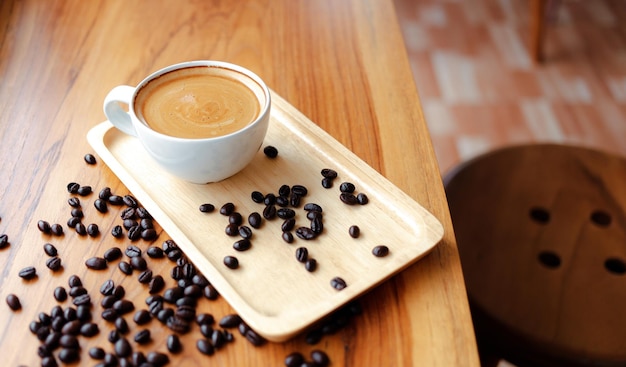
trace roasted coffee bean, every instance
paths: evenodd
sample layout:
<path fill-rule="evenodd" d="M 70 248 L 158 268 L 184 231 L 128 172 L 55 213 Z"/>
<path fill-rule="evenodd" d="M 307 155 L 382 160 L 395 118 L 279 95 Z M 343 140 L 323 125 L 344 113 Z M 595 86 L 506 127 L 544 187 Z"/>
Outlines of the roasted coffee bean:
<path fill-rule="evenodd" d="M 301 366 L 305 361 L 304 357 L 301 353 L 297 352 L 294 352 L 290 354 L 285 358 L 284 363 L 286 367 L 301 367 Z"/>
<path fill-rule="evenodd" d="M 201 313 L 196 316 L 196 322 L 199 326 L 204 324 L 209 325 L 213 325 L 215 322 L 213 315 L 206 313 Z"/>
<path fill-rule="evenodd" d="M 135 308 L 134 304 L 132 301 L 125 299 L 118 299 L 113 305 L 113 310 L 115 310 L 118 315 L 123 315 L 133 311 Z"/>
<path fill-rule="evenodd" d="M 82 305 L 91 304 L 91 299 L 88 293 L 77 296 L 73 299 L 72 303 L 77 306 Z"/>
<path fill-rule="evenodd" d="M 158 235 L 155 229 L 151 228 L 150 228 L 142 230 L 141 233 L 141 238 L 146 241 L 151 241 L 157 238 Z"/>
<path fill-rule="evenodd" d="M 84 323 L 80 328 L 80 335 L 82 335 L 86 337 L 92 337 L 98 334 L 99 332 L 99 328 L 97 324 L 95 323 Z"/>
<path fill-rule="evenodd" d="M 91 237 L 97 237 L 99 234 L 100 233 L 99 228 L 96 223 L 92 223 L 87 226 L 87 234 Z"/>
<path fill-rule="evenodd" d="M 311 221 L 317 218 L 323 218 L 323 216 L 321 212 L 315 211 L 308 211 L 306 215 L 307 217 L 307 219 L 311 220 Z"/>
<path fill-rule="evenodd" d="M 120 261 L 119 265 L 118 263 L 118 267 L 124 274 L 128 275 L 132 274 L 133 269 L 131 265 L 128 262 L 124 261 Z"/>
<path fill-rule="evenodd" d="M 76 217 L 70 217 L 67 222 L 67 226 L 70 228 L 75 228 L 77 224 L 81 222 L 81 219 Z"/>
<path fill-rule="evenodd" d="M 147 323 L 152 319 L 151 315 L 147 310 L 143 309 L 136 311 L 133 317 L 133 321 L 138 325 L 143 325 Z"/>
<path fill-rule="evenodd" d="M 389 253 L 389 249 L 387 246 L 383 245 L 377 245 L 379 246 L 375 246 L 372 250 L 372 254 L 377 257 L 384 257 L 388 255 Z"/>
<path fill-rule="evenodd" d="M 353 205 L 358 204 L 358 202 L 356 196 L 350 193 L 341 193 L 340 196 L 340 200 L 344 203 L 348 205 Z"/>
<path fill-rule="evenodd" d="M 14 311 L 20 310 L 22 307 L 20 299 L 14 294 L 10 294 L 6 296 L 6 301 L 10 309 Z"/>
<path fill-rule="evenodd" d="M 64 234 L 63 228 L 60 224 L 56 223 L 50 226 L 50 233 L 51 233 L 56 236 L 60 236 Z"/>
<path fill-rule="evenodd" d="M 69 321 L 62 327 L 61 332 L 61 333 L 65 335 L 68 334 L 74 335 L 78 335 L 80 331 L 81 324 L 80 320 L 76 319 L 75 320 Z"/>
<path fill-rule="evenodd" d="M 325 177 L 321 180 L 321 184 L 324 188 L 328 189 L 332 188 L 333 184 L 333 179 Z"/>
<path fill-rule="evenodd" d="M 144 218 L 142 219 L 141 219 L 139 224 L 142 229 L 144 230 L 149 229 L 154 229 L 154 224 L 152 219 Z"/>
<path fill-rule="evenodd" d="M 49 256 L 53 257 L 58 255 L 58 252 L 55 246 L 50 243 L 46 243 L 43 247 L 45 253 Z"/>
<path fill-rule="evenodd" d="M 116 342 L 122 337 L 119 331 L 115 329 L 110 331 L 107 337 L 107 339 L 110 343 L 114 344 Z"/>
<path fill-rule="evenodd" d="M 210 300 L 214 300 L 218 298 L 219 294 L 218 292 L 213 285 L 209 284 L 203 288 L 203 293 L 206 298 Z"/>
<path fill-rule="evenodd" d="M 117 225 L 113 227 L 111 231 L 112 236 L 116 238 L 120 238 L 124 236 L 122 226 L 118 225 Z"/>
<path fill-rule="evenodd" d="M 323 224 L 322 217 L 320 216 L 316 216 L 311 222 L 311 229 L 314 233 L 319 235 L 319 234 L 323 232 Z"/>
<path fill-rule="evenodd" d="M 137 200 L 131 195 L 125 195 L 123 198 L 123 203 L 129 207 L 136 208 L 138 205 Z"/>
<path fill-rule="evenodd" d="M 51 318 L 59 317 L 60 315 L 62 318 L 63 314 L 63 309 L 61 306 L 57 305 L 51 309 L 51 310 L 50 314 Z"/>
<path fill-rule="evenodd" d="M 239 229 L 237 224 L 230 223 L 226 226 L 225 231 L 226 235 L 231 236 L 237 236 L 239 232 L 238 231 Z"/>
<path fill-rule="evenodd" d="M 234 212 L 235 208 L 234 204 L 230 202 L 226 203 L 220 208 L 220 214 L 227 216 L 231 215 Z"/>
<path fill-rule="evenodd" d="M 175 309 L 175 316 L 183 319 L 187 321 L 193 321 L 195 318 L 195 308 L 191 306 L 183 305 L 180 306 Z"/>
<path fill-rule="evenodd" d="M 281 196 L 286 197 L 290 195 L 291 189 L 289 186 L 290 185 L 282 184 L 278 190 L 278 195 Z"/>
<path fill-rule="evenodd" d="M 270 220 L 276 217 L 277 211 L 275 206 L 273 205 L 268 205 L 264 208 L 263 213 L 263 217 L 268 220 Z"/>
<path fill-rule="evenodd" d="M 175 304 L 178 306 L 188 306 L 195 307 L 197 303 L 197 301 L 195 298 L 186 296 L 184 296 L 176 300 Z"/>
<path fill-rule="evenodd" d="M 164 288 L 165 284 L 164 280 L 161 275 L 157 275 L 153 277 L 149 283 L 148 287 L 149 291 L 150 294 L 154 294 L 159 292 Z"/>
<path fill-rule="evenodd" d="M 122 257 L 122 252 L 120 248 L 118 247 L 112 247 L 110 248 L 104 252 L 103 256 L 104 258 L 107 262 L 111 262 L 117 260 Z"/>
<path fill-rule="evenodd" d="M 306 203 L 303 208 L 306 211 L 313 211 L 321 213 L 323 212 L 323 210 L 321 206 L 317 204 L 313 203 Z"/>
<path fill-rule="evenodd" d="M 143 329 L 136 333 L 134 337 L 134 341 L 141 345 L 149 343 L 151 340 L 151 335 L 150 330 L 146 329 Z"/>
<path fill-rule="evenodd" d="M 308 194 L 308 190 L 305 186 L 301 185 L 293 185 L 291 190 L 293 195 L 294 194 L 303 197 L 307 195 Z"/>
<path fill-rule="evenodd" d="M 171 278 L 175 280 L 179 280 L 183 278 L 182 269 L 182 267 L 178 266 L 174 266 L 176 267 L 172 267 L 170 273 Z"/>
<path fill-rule="evenodd" d="M 87 229 L 85 225 L 82 223 L 80 222 L 76 224 L 74 228 L 77 234 L 81 235 L 79 236 L 83 236 L 87 235 Z"/>
<path fill-rule="evenodd" d="M 340 277 L 333 277 L 330 282 L 331 286 L 337 290 L 341 290 L 347 287 L 347 283 Z"/>
<path fill-rule="evenodd" d="M 251 241 L 247 239 L 242 239 L 237 241 L 233 244 L 233 248 L 237 251 L 246 251 L 250 249 L 251 247 Z"/>
<path fill-rule="evenodd" d="M 321 174 L 323 177 L 333 179 L 337 177 L 338 175 L 336 171 L 332 169 L 328 168 L 325 168 L 321 170 Z"/>
<path fill-rule="evenodd" d="M 73 194 L 77 193 L 79 188 L 80 188 L 80 184 L 73 182 L 71 182 L 67 184 L 67 191 L 72 194 Z"/>
<path fill-rule="evenodd" d="M 285 207 L 289 206 L 289 198 L 286 196 L 278 196 L 276 199 L 276 205 L 278 205 L 280 207 Z"/>
<path fill-rule="evenodd" d="M 139 226 L 138 222 L 136 220 L 132 219 L 124 219 L 122 225 L 124 229 L 128 230 L 133 227 Z"/>
<path fill-rule="evenodd" d="M 76 193 L 81 196 L 86 196 L 92 193 L 92 187 L 87 185 L 85 186 L 81 186 L 77 189 Z"/>
<path fill-rule="evenodd" d="M 317 262 L 316 260 L 312 258 L 308 258 L 305 262 L 305 268 L 307 271 L 312 272 L 316 270 L 317 266 Z"/>
<path fill-rule="evenodd" d="M 290 243 L 292 243 L 294 239 L 293 236 L 294 235 L 290 232 L 283 232 L 282 234 L 282 238 L 285 242 Z"/>
<path fill-rule="evenodd" d="M 174 354 L 179 353 L 182 349 L 182 345 L 179 338 L 176 334 L 169 334 L 166 340 L 166 346 L 169 352 Z"/>
<path fill-rule="evenodd" d="M 124 252 L 126 255 L 127 256 L 131 258 L 139 256 L 141 256 L 141 249 L 138 247 L 134 245 L 131 245 L 125 248 L 127 249 Z"/>
<path fill-rule="evenodd" d="M 88 353 L 91 358 L 96 360 L 100 360 L 104 359 L 106 353 L 105 352 L 103 348 L 99 347 L 93 347 L 91 348 L 90 348 Z"/>
<path fill-rule="evenodd" d="M 349 235 L 353 238 L 358 238 L 360 235 L 360 229 L 357 225 L 353 225 L 349 227 Z"/>
<path fill-rule="evenodd" d="M 19 271 L 18 276 L 26 280 L 34 279 L 37 275 L 36 268 L 31 266 L 23 268 Z"/>
<path fill-rule="evenodd" d="M 210 340 L 210 341 L 212 345 L 215 349 L 218 349 L 222 347 L 226 342 L 225 336 L 221 330 L 216 329 L 211 333 Z"/>
<path fill-rule="evenodd" d="M 139 240 L 141 237 L 141 229 L 138 224 L 134 226 L 130 227 L 128 230 L 127 236 L 129 240 L 134 241 L 132 242 Z"/>
<path fill-rule="evenodd" d="M 95 270 L 103 270 L 107 268 L 107 263 L 105 259 L 101 257 L 91 257 L 85 261 L 85 265 L 90 269 Z"/>
<path fill-rule="evenodd" d="M 223 260 L 224 263 L 228 268 L 233 269 L 237 269 L 239 266 L 239 262 L 237 258 L 233 256 L 225 256 Z"/>
<path fill-rule="evenodd" d="M 104 296 L 101 301 L 101 306 L 106 309 L 108 308 L 112 308 L 114 304 L 118 299 L 114 296 L 111 294 Z"/>
<path fill-rule="evenodd" d="M 146 269 L 139 274 L 138 279 L 139 283 L 146 284 L 148 284 L 152 279 L 153 274 L 152 270 L 148 269 Z"/>
<path fill-rule="evenodd" d="M 65 334 L 60 337 L 59 341 L 59 345 L 62 347 L 67 348 L 78 348 L 79 344 L 78 340 L 75 335 L 69 334 Z"/>
<path fill-rule="evenodd" d="M 330 360 L 327 354 L 324 352 L 320 350 L 313 350 L 310 355 L 312 362 L 316 365 L 314 366 L 324 367 L 328 366 L 330 364 Z"/>
<path fill-rule="evenodd" d="M 263 202 L 266 206 L 269 205 L 274 205 L 276 202 L 276 195 L 272 193 L 269 193 L 265 195 Z"/>
<path fill-rule="evenodd" d="M 203 275 L 199 273 L 196 273 L 192 278 L 192 283 L 197 285 L 201 287 L 203 287 L 209 284 L 209 282 L 207 278 Z"/>
<path fill-rule="evenodd" d="M 97 200 L 93 202 L 93 205 L 99 212 L 104 214 L 105 213 L 109 211 L 109 207 L 107 205 L 107 201 L 102 199 L 95 199 Z"/>
<path fill-rule="evenodd" d="M 149 212 L 148 211 L 148 210 L 143 207 L 137 207 L 136 209 L 136 213 L 139 218 L 142 219 L 147 219 L 152 220 L 153 218 Z"/>
<path fill-rule="evenodd" d="M 184 289 L 179 287 L 173 287 L 165 290 L 163 294 L 163 298 L 165 302 L 172 303 L 172 304 L 176 302 L 176 301 L 184 296 Z"/>
<path fill-rule="evenodd" d="M 112 195 L 107 199 L 109 204 L 116 206 L 119 206 L 124 204 L 123 197 L 118 195 Z"/>
<path fill-rule="evenodd" d="M 162 309 L 157 313 L 156 318 L 163 323 L 167 323 L 168 318 L 173 317 L 175 312 L 173 308 L 168 307 Z"/>
<path fill-rule="evenodd" d="M 40 321 L 41 325 L 45 326 L 49 326 L 51 323 L 51 316 L 47 314 L 44 312 L 40 312 L 38 316 Z"/>
<path fill-rule="evenodd" d="M 70 288 L 75 287 L 83 286 L 82 281 L 79 276 L 75 275 L 71 275 L 68 279 L 68 285 Z"/>
<path fill-rule="evenodd" d="M 0 249 L 3 249 L 9 246 L 10 242 L 9 244 L 8 236 L 5 234 L 0 234 Z"/>
<path fill-rule="evenodd" d="M 61 259 L 57 256 L 55 256 L 50 258 L 46 260 L 46 265 L 50 270 L 54 271 L 57 271 L 61 269 L 62 267 Z"/>
<path fill-rule="evenodd" d="M 215 206 L 212 204 L 208 203 L 204 203 L 199 206 L 199 211 L 205 213 L 209 213 L 214 211 L 215 210 Z"/>
<path fill-rule="evenodd" d="M 141 256 L 138 256 L 130 258 L 130 263 L 133 269 L 137 270 L 142 271 L 147 269 L 147 264 L 146 260 L 142 257 Z"/>
<path fill-rule="evenodd" d="M 266 340 L 260 335 L 250 328 L 246 333 L 245 336 L 248 341 L 255 346 L 261 346 L 261 345 L 265 344 Z"/>
<path fill-rule="evenodd" d="M 109 279 L 104 282 L 103 283 L 100 288 L 100 293 L 105 296 L 110 295 L 112 295 L 112 293 L 115 287 L 114 281 L 111 279 Z"/>
<path fill-rule="evenodd" d="M 211 344 L 208 340 L 204 339 L 198 339 L 196 345 L 199 352 L 206 355 L 213 355 L 215 351 L 214 347 Z"/>
<path fill-rule="evenodd" d="M 212 325 L 206 324 L 201 324 L 200 327 L 200 333 L 206 338 L 210 338 L 211 335 L 213 331 L 213 329 Z"/>
<path fill-rule="evenodd" d="M 163 300 L 157 299 L 153 301 L 148 305 L 149 308 L 149 312 L 152 314 L 150 315 L 156 316 L 163 308 Z"/>
<path fill-rule="evenodd" d="M 306 247 L 300 247 L 296 249 L 295 254 L 297 260 L 302 263 L 306 262 L 306 261 L 308 258 L 308 251 Z"/>
<path fill-rule="evenodd" d="M 259 229 L 262 223 L 262 218 L 260 214 L 256 212 L 254 212 L 250 214 L 248 218 L 248 222 L 252 228 Z"/>
<path fill-rule="evenodd" d="M 174 315 L 167 318 L 166 323 L 165 321 L 166 326 L 176 333 L 183 334 L 187 333 L 190 329 L 190 325 L 188 321 Z"/>
<path fill-rule="evenodd" d="M 29 325 L 29 329 L 33 334 L 37 334 L 38 330 L 44 326 L 38 321 L 31 321 Z"/>
<path fill-rule="evenodd" d="M 130 220 L 128 219 L 134 220 L 136 217 L 136 209 L 133 207 L 128 207 L 124 209 L 123 209 L 121 213 L 120 214 L 120 218 L 123 220 Z"/>
<path fill-rule="evenodd" d="M 287 219 L 294 218 L 295 216 L 295 212 L 293 209 L 287 208 L 281 208 L 277 210 L 276 214 L 279 218 L 283 219 Z"/>
<path fill-rule="evenodd" d="M 77 348 L 62 348 L 59 353 L 58 357 L 60 361 L 66 364 L 69 364 L 78 361 L 80 357 L 79 353 Z"/>
<path fill-rule="evenodd" d="M 91 321 L 92 317 L 91 310 L 91 305 L 89 304 L 85 304 L 77 306 L 76 311 L 76 315 L 78 319 L 79 320 L 84 323 Z"/>
<path fill-rule="evenodd" d="M 101 189 L 98 195 L 98 198 L 102 200 L 108 201 L 108 200 L 112 195 L 111 189 L 108 187 L 103 187 L 105 188 Z"/>
<path fill-rule="evenodd" d="M 88 293 L 86 288 L 85 288 L 82 286 L 79 286 L 75 287 L 71 287 L 69 291 L 69 295 L 73 298 L 83 295 Z"/>
<path fill-rule="evenodd" d="M 130 344 L 126 338 L 121 338 L 116 341 L 114 346 L 115 354 L 119 357 L 125 358 L 126 357 L 130 356 L 132 352 L 132 348 Z"/>
<path fill-rule="evenodd" d="M 307 227 L 300 227 L 296 229 L 296 235 L 300 238 L 306 240 L 310 240 L 314 239 L 317 235 L 311 228 Z"/>
<path fill-rule="evenodd" d="M 93 165 L 97 163 L 95 156 L 92 154 L 89 153 L 84 156 L 84 158 L 85 162 L 90 165 Z"/>
<path fill-rule="evenodd" d="M 158 352 L 153 352 L 155 351 L 148 353 L 146 357 L 148 363 L 150 363 L 155 366 L 160 367 L 158 366 L 163 366 L 167 364 L 169 364 L 169 357 L 165 354 Z"/>
<path fill-rule="evenodd" d="M 344 182 L 340 184 L 340 191 L 343 193 L 352 193 L 356 190 L 355 185 L 349 182 Z"/>
<path fill-rule="evenodd" d="M 57 302 L 64 302 L 67 298 L 67 293 L 64 287 L 59 286 L 55 288 L 53 292 L 54 297 Z"/>
<path fill-rule="evenodd" d="M 239 234 L 242 238 L 250 240 L 249 239 L 252 237 L 253 233 L 250 227 L 244 225 L 244 226 L 239 227 L 239 231 L 238 229 Z"/>
<path fill-rule="evenodd" d="M 254 202 L 259 203 L 263 203 L 264 199 L 265 196 L 260 192 L 258 191 L 253 191 L 251 194 L 251 198 Z"/>
<path fill-rule="evenodd" d="M 277 157 L 278 155 L 278 151 L 276 147 L 269 145 L 265 147 L 264 147 L 263 151 L 266 156 L 271 159 L 273 159 Z"/>
<path fill-rule="evenodd" d="M 357 202 L 361 205 L 366 205 L 369 201 L 369 199 L 366 194 L 362 193 L 359 193 L 356 198 L 357 198 Z"/>
<path fill-rule="evenodd" d="M 74 207 L 71 211 L 71 216 L 74 217 L 79 218 L 83 218 L 84 216 L 84 214 L 81 208 L 79 207 L 75 208 Z"/>
<path fill-rule="evenodd" d="M 238 212 L 233 212 L 233 213 L 229 215 L 229 223 L 233 224 L 240 225 L 243 221 L 242 215 Z"/>
<path fill-rule="evenodd" d="M 243 320 L 241 318 L 238 314 L 227 314 L 221 318 L 219 322 L 219 326 L 223 328 L 234 328 L 238 326 Z"/>
<path fill-rule="evenodd" d="M 127 334 L 129 331 L 129 327 L 124 317 L 119 317 L 115 319 L 114 324 L 115 327 L 117 331 L 121 334 Z"/>
<path fill-rule="evenodd" d="M 107 321 L 112 322 L 119 317 L 119 315 L 115 309 L 111 308 L 107 308 L 103 310 L 101 314 L 102 319 L 106 320 Z"/>
<path fill-rule="evenodd" d="M 186 264 L 182 265 L 182 273 L 184 278 L 187 279 L 191 280 L 196 273 L 196 269 L 194 265 L 191 263 L 184 263 Z"/>
<path fill-rule="evenodd" d="M 162 249 L 159 247 L 154 246 L 150 246 L 146 251 L 146 254 L 151 258 L 162 258 L 164 257 L 164 253 Z"/>
<path fill-rule="evenodd" d="M 290 197 L 290 205 L 295 208 L 299 207 L 300 205 L 301 200 L 301 196 L 292 192 L 292 194 Z"/>
<path fill-rule="evenodd" d="M 50 223 L 44 220 L 39 220 L 37 224 L 39 230 L 44 233 L 50 233 Z"/>

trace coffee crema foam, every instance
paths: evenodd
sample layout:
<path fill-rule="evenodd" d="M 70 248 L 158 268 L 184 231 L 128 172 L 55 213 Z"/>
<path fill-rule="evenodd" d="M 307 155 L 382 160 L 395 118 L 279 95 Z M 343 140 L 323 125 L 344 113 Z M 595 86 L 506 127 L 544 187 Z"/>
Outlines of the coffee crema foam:
<path fill-rule="evenodd" d="M 199 66 L 175 70 L 162 75 L 143 86 L 136 98 L 137 111 L 140 118 L 152 129 L 163 134 L 176 137 L 197 139 L 223 136 L 240 130 L 258 118 L 261 109 L 259 99 L 263 99 L 263 92 L 258 84 L 244 75 L 234 71 L 218 67 Z"/>

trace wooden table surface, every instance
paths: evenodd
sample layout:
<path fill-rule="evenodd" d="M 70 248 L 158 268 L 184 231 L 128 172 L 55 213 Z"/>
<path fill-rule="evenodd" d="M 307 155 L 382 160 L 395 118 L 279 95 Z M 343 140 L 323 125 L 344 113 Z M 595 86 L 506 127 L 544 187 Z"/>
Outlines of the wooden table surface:
<path fill-rule="evenodd" d="M 308 359 L 313 348 L 327 352 L 333 366 L 478 366 L 478 358 L 457 249 L 439 171 L 391 0 L 249 1 L 64 1 L 2 0 L 0 6 L 0 234 L 7 234 L 10 245 L 0 251 L 0 295 L 5 306 L 0 315 L 0 352 L 5 366 L 40 366 L 38 338 L 29 331 L 29 324 L 57 305 L 72 307 L 71 300 L 60 303 L 53 298 L 53 288 L 62 286 L 69 290 L 68 277 L 78 274 L 93 300 L 93 320 L 99 325 L 100 333 L 92 338 L 80 337 L 81 365 L 95 365 L 86 352 L 95 345 L 113 351 L 108 335 L 113 326 L 101 319 L 100 287 L 109 277 L 126 289 L 125 298 L 134 302 L 136 309 L 144 308 L 148 290 L 132 276 L 124 276 L 114 265 L 104 273 L 86 269 L 84 261 L 114 246 L 124 249 L 131 242 L 110 236 L 111 228 L 120 222 L 116 209 L 102 215 L 92 206 L 99 190 L 107 186 L 119 196 L 130 193 L 102 161 L 88 166 L 82 157 L 92 151 L 85 137 L 89 129 L 104 120 L 101 104 L 107 92 L 118 84 L 136 84 L 146 75 L 169 64 L 196 59 L 218 59 L 243 65 L 261 76 L 269 87 L 434 214 L 444 224 L 445 237 L 430 255 L 357 300 L 363 312 L 350 318 L 346 326 L 310 345 L 303 334 L 283 343 L 267 343 L 257 348 L 233 329 L 234 342 L 221 348 L 212 356 L 201 355 L 194 344 L 201 336 L 198 326 L 181 336 L 184 346 L 181 354 L 169 354 L 171 365 L 195 365 L 209 362 L 221 365 L 280 366 L 288 354 L 299 351 Z M 65 224 L 70 216 L 66 185 L 71 182 L 92 186 L 95 193 L 82 198 L 85 224 L 96 223 L 102 233 L 95 238 L 79 235 Z M 165 338 L 173 332 L 155 320 L 146 326 L 152 333 L 152 342 L 143 347 L 131 341 L 134 351 L 165 351 Z M 221 297 L 217 301 L 199 300 L 197 312 L 211 313 L 217 320 L 233 311 Z M 48 242 L 57 246 L 64 267 L 55 273 L 47 268 L 43 245 Z M 149 267 L 172 285 L 170 260 L 149 259 Z M 45 235 L 37 228 L 39 220 L 62 224 L 64 236 Z M 13 313 L 4 301 L 9 293 L 19 296 L 23 308 Z M 21 268 L 36 266 L 38 277 L 27 281 L 18 276 Z M 128 314 L 129 340 L 140 329 Z M 169 236 L 163 231 L 153 245 L 160 246 Z"/>

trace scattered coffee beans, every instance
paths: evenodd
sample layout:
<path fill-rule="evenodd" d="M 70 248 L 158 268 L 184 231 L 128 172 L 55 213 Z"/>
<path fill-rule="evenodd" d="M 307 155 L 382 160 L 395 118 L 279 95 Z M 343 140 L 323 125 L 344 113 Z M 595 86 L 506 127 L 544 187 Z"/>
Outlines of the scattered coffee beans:
<path fill-rule="evenodd" d="M 64 302 L 67 298 L 67 293 L 64 287 L 63 287 L 60 286 L 55 288 L 53 294 L 56 301 L 60 302 Z"/>
<path fill-rule="evenodd" d="M 0 234 L 0 249 L 3 249 L 9 246 L 9 242 L 8 237 L 6 234 Z"/>
<path fill-rule="evenodd" d="M 223 261 L 226 266 L 231 269 L 237 269 L 239 266 L 239 262 L 237 258 L 233 256 L 225 256 Z"/>
<path fill-rule="evenodd" d="M 97 163 L 96 160 L 95 156 L 92 154 L 86 154 L 84 157 L 85 162 L 90 165 L 95 165 Z"/>
<path fill-rule="evenodd" d="M 85 265 L 90 269 L 95 270 L 103 270 L 107 268 L 107 262 L 104 258 L 100 257 L 91 257 L 85 261 Z"/>
<path fill-rule="evenodd" d="M 207 213 L 213 212 L 215 208 L 213 204 L 207 203 L 200 205 L 199 209 L 201 213 L 202 212 Z"/>
<path fill-rule="evenodd" d="M 389 253 L 389 249 L 387 246 L 383 245 L 378 245 L 380 246 L 375 246 L 372 250 L 372 254 L 377 257 L 384 257 L 388 255 Z"/>
<path fill-rule="evenodd" d="M 36 268 L 31 266 L 23 268 L 19 271 L 18 276 L 26 280 L 34 279 L 37 275 Z"/>
<path fill-rule="evenodd" d="M 358 238 L 360 235 L 360 229 L 357 225 L 353 225 L 349 227 L 349 235 L 353 238 Z"/>
<path fill-rule="evenodd" d="M 338 277 L 333 277 L 330 282 L 331 286 L 337 290 L 341 290 L 347 287 L 347 283 L 342 278 Z"/>
<path fill-rule="evenodd" d="M 62 265 L 61 260 L 58 256 L 54 256 L 52 257 L 51 257 L 46 261 L 46 265 L 49 269 L 53 271 L 57 271 L 61 269 Z"/>

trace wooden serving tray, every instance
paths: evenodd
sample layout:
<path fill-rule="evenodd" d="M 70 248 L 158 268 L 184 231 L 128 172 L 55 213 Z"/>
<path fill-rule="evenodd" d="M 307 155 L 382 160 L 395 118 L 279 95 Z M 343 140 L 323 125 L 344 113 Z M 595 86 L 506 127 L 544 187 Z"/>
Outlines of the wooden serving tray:
<path fill-rule="evenodd" d="M 443 228 L 437 219 L 411 198 L 277 95 L 273 93 L 271 119 L 264 146 L 274 145 L 280 153 L 274 160 L 265 156 L 261 149 L 250 165 L 234 176 L 221 182 L 201 185 L 184 182 L 163 171 L 146 153 L 138 140 L 119 131 L 106 121 L 92 128 L 88 134 L 88 141 L 101 158 L 128 188 L 251 328 L 269 340 L 284 341 L 427 254 L 443 237 Z M 324 230 L 316 239 L 306 241 L 294 235 L 294 242 L 289 244 L 281 239 L 283 219 L 264 220 L 262 227 L 253 231 L 252 248 L 244 252 L 234 251 L 233 244 L 240 237 L 229 237 L 224 232 L 229 219 L 219 213 L 219 207 L 232 201 L 245 220 L 252 211 L 262 213 L 265 205 L 252 202 L 251 192 L 276 193 L 282 184 L 292 186 L 298 184 L 308 188 L 308 194 L 296 210 L 296 227 L 311 225 L 302 206 L 310 201 L 323 207 Z M 345 205 L 339 198 L 339 185 L 345 181 L 353 182 L 357 192 L 365 193 L 370 200 L 366 205 Z M 302 245 L 308 249 L 309 255 L 317 260 L 318 268 L 310 273 L 295 257 L 295 250 Z M 332 188 L 327 189 L 321 186 L 322 168 L 331 168 L 339 172 Z M 226 255 L 236 256 L 241 264 L 237 270 L 228 269 L 222 262 Z M 391 250 L 386 257 L 374 257 L 371 250 L 378 245 L 386 245 Z M 329 284 L 334 277 L 342 277 L 348 286 L 339 292 Z M 204 203 L 212 203 L 217 209 L 211 213 L 201 213 L 198 207 Z M 359 225 L 361 236 L 354 240 L 347 231 L 351 225 Z"/>

